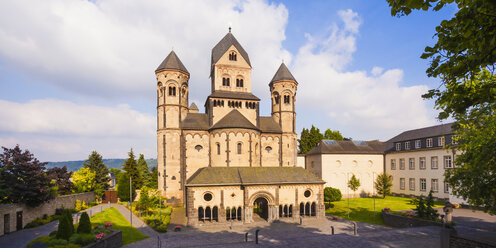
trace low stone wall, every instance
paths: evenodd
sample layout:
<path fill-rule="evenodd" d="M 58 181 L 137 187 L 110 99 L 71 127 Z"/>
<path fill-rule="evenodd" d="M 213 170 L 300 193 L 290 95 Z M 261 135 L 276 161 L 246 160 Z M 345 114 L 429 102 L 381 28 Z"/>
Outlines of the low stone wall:
<path fill-rule="evenodd" d="M 440 239 L 441 243 L 440 248 L 470 248 L 474 247 L 481 248 L 496 248 L 496 244 L 494 241 L 488 240 L 485 238 L 478 237 L 478 240 L 473 239 L 473 236 L 465 234 L 466 235 L 461 235 L 457 233 L 456 229 L 452 227 L 442 228 L 440 234 Z"/>
<path fill-rule="evenodd" d="M 113 230 L 113 233 L 110 234 L 100 241 L 89 245 L 84 247 L 85 248 L 117 248 L 122 246 L 122 232 L 117 230 Z"/>
<path fill-rule="evenodd" d="M 442 226 L 442 224 L 437 222 L 422 219 L 418 218 L 402 216 L 393 214 L 383 210 L 382 213 L 383 219 L 385 224 L 392 227 L 403 228 L 411 227 L 428 226 Z"/>
<path fill-rule="evenodd" d="M 6 233 L 17 231 L 17 225 L 24 227 L 27 224 L 39 217 L 54 215 L 57 208 L 64 208 L 69 209 L 75 207 L 76 200 L 84 201 L 87 203 L 95 201 L 94 192 L 86 192 L 84 193 L 60 196 L 37 207 L 32 208 L 27 206 L 24 204 L 10 204 L 0 205 L 0 237 Z M 19 217 L 20 223 L 18 223 L 18 215 Z M 6 226 L 8 230 L 4 230 Z"/>

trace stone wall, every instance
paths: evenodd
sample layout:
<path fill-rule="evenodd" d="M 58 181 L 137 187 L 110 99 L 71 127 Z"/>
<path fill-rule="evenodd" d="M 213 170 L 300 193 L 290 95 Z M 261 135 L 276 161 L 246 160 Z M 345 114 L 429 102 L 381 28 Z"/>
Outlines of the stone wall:
<path fill-rule="evenodd" d="M 462 237 L 458 236 L 456 234 L 454 235 L 450 235 L 449 243 L 449 247 L 452 248 L 470 248 L 474 247 L 483 248 L 496 248 L 496 244 L 485 243 L 480 241 L 473 240 L 466 237 Z"/>
<path fill-rule="evenodd" d="M 76 200 L 84 201 L 87 203 L 95 201 L 95 197 L 93 192 L 85 192 L 87 193 L 74 194 L 70 195 L 60 196 L 37 207 L 32 208 L 27 206 L 23 204 L 10 204 L 0 205 L 0 237 L 6 233 L 5 227 L 7 227 L 7 232 L 13 232 L 17 230 L 17 216 L 19 213 L 22 214 L 22 227 L 36 219 L 45 215 L 54 215 L 57 208 L 64 208 L 69 209 L 75 207 Z M 4 223 L 7 221 L 9 223 Z"/>
<path fill-rule="evenodd" d="M 442 224 L 437 222 L 422 219 L 418 218 L 402 216 L 389 213 L 388 212 L 383 210 L 382 213 L 383 219 L 385 224 L 392 227 L 403 228 L 411 227 L 428 226 L 442 226 Z"/>
<path fill-rule="evenodd" d="M 83 247 L 86 248 L 118 248 L 122 246 L 122 232 L 117 230 L 113 230 L 114 232 L 107 236 L 102 240 L 98 242 L 90 244 L 90 245 Z"/>

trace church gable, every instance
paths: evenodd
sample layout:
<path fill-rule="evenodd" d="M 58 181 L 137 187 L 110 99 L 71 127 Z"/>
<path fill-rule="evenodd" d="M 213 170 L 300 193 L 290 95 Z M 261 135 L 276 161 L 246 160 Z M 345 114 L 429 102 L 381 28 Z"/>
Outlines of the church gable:
<path fill-rule="evenodd" d="M 245 60 L 245 59 L 239 51 L 234 45 L 231 45 L 226 51 L 217 61 L 214 65 L 224 65 L 240 67 L 248 69 L 252 68 L 251 67 L 247 60 Z"/>

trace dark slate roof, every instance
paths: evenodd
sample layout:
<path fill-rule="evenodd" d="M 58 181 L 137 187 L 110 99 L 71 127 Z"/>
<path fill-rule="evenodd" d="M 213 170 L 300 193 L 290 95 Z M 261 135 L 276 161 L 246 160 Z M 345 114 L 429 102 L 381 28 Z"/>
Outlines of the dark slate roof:
<path fill-rule="evenodd" d="M 186 184 L 187 186 L 228 185 L 251 185 L 274 184 L 323 184 L 325 182 L 314 174 L 300 167 L 205 167 L 200 169 L 188 179 Z"/>
<path fill-rule="evenodd" d="M 156 70 L 156 72 L 164 69 L 174 69 L 182 71 L 188 74 L 189 74 L 188 70 L 186 68 L 173 50 L 169 54 L 158 67 Z"/>
<path fill-rule="evenodd" d="M 212 67 L 227 51 L 232 45 L 234 45 L 241 55 L 250 66 L 251 66 L 251 64 L 247 53 L 241 45 L 232 34 L 231 32 L 228 32 L 222 39 L 212 50 L 212 54 L 211 61 Z"/>
<path fill-rule="evenodd" d="M 190 106 L 189 109 L 192 110 L 198 110 L 198 109 L 197 105 L 193 102 Z"/>
<path fill-rule="evenodd" d="M 260 130 L 250 122 L 246 117 L 241 114 L 238 110 L 234 109 L 212 126 L 210 129 L 214 129 L 235 128 L 240 128 L 247 129 Z"/>
<path fill-rule="evenodd" d="M 411 130 L 403 132 L 387 141 L 387 143 L 391 143 L 405 141 L 418 139 L 430 137 L 434 137 L 453 133 L 451 127 L 453 123 L 446 123 L 448 124 L 443 124 L 434 126 Z"/>
<path fill-rule="evenodd" d="M 260 128 L 263 133 L 282 133 L 282 130 L 278 123 L 275 121 L 273 117 L 260 117 Z"/>
<path fill-rule="evenodd" d="M 384 143 L 379 141 L 357 141 L 343 140 L 339 141 L 329 140 L 323 140 L 315 147 L 305 154 L 307 155 L 318 154 L 384 154 Z"/>
<path fill-rule="evenodd" d="M 252 94 L 250 93 L 241 92 L 221 91 L 215 91 L 209 95 L 209 97 L 224 98 L 234 99 L 251 100 L 259 101 L 260 99 Z"/>
<path fill-rule="evenodd" d="M 207 130 L 209 129 L 208 116 L 207 114 L 195 113 L 188 113 L 185 119 L 181 122 L 182 128 L 182 129 L 187 130 Z"/>
<path fill-rule="evenodd" d="M 285 80 L 292 80 L 296 81 L 296 80 L 291 73 L 287 67 L 284 63 L 282 63 L 274 76 L 271 81 L 271 83 L 276 81 Z"/>

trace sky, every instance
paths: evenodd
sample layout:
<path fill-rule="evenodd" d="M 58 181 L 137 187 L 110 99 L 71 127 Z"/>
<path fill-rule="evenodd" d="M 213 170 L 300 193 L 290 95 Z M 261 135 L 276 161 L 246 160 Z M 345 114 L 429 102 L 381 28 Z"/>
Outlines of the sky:
<path fill-rule="evenodd" d="M 298 82 L 296 105 L 298 133 L 314 125 L 323 132 L 328 127 L 356 140 L 387 140 L 404 131 L 439 124 L 433 101 L 421 99 L 421 95 L 430 89 L 440 87 L 440 79 L 427 77 L 425 72 L 430 62 L 419 58 L 425 47 L 436 43 L 435 28 L 442 20 L 451 18 L 456 12 L 455 7 L 449 6 L 438 12 L 416 12 L 400 18 L 390 16 L 390 9 L 385 1 L 356 0 L 288 1 L 238 0 L 180 1 L 105 0 L 88 1 L 76 0 L 37 0 L 0 1 L 0 146 L 11 147 L 19 144 L 22 149 L 29 149 L 40 161 L 64 161 L 85 159 L 95 149 L 105 158 L 125 158 L 131 148 L 149 158 L 156 158 L 156 83 L 154 71 L 171 50 L 175 51 L 190 73 L 190 103 L 195 102 L 203 113 L 203 106 L 210 91 L 209 75 L 211 50 L 232 27 L 232 32 L 248 53 L 252 66 L 252 92 L 261 99 L 261 115 L 270 116 L 270 94 L 268 84 L 283 60 Z"/>

